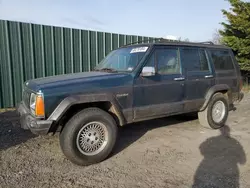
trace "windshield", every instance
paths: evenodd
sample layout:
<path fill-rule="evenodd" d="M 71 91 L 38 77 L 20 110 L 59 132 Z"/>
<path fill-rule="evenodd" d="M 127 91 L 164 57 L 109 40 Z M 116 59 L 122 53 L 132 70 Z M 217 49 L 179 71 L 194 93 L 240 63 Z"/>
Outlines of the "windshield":
<path fill-rule="evenodd" d="M 141 46 L 139 47 L 133 47 L 121 48 L 113 51 L 108 54 L 109 55 L 105 57 L 95 69 L 96 70 L 100 70 L 119 71 L 133 71 L 134 69 L 140 61 L 145 54 L 148 49 L 148 46 Z"/>

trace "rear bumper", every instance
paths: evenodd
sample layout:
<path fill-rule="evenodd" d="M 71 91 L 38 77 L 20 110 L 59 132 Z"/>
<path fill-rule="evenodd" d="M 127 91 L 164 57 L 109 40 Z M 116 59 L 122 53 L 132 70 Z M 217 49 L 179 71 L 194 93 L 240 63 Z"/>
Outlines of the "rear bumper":
<path fill-rule="evenodd" d="M 20 117 L 20 120 L 21 128 L 26 130 L 30 130 L 32 133 L 40 135 L 44 135 L 48 133 L 51 126 L 53 122 L 54 121 L 42 120 L 37 119 L 30 114 L 28 110 L 22 102 L 18 105 L 17 110 Z"/>

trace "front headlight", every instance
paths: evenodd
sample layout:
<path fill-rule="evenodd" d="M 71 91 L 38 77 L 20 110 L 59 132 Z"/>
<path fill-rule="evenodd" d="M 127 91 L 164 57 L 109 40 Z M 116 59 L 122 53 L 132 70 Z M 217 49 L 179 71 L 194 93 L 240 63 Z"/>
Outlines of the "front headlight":
<path fill-rule="evenodd" d="M 36 94 L 32 93 L 30 97 L 30 108 L 31 112 L 35 115 L 36 99 Z"/>
<path fill-rule="evenodd" d="M 34 93 L 32 93 L 30 97 L 30 109 L 33 115 L 37 116 L 38 117 L 44 117 L 45 113 L 44 104 L 43 94 L 40 92 L 36 94 Z"/>

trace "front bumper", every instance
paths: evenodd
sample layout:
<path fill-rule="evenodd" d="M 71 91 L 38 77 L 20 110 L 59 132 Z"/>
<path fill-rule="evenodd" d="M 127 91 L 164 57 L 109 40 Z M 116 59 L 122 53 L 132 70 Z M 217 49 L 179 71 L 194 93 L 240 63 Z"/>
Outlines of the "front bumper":
<path fill-rule="evenodd" d="M 18 106 L 17 110 L 20 117 L 20 120 L 21 128 L 26 130 L 30 130 L 32 133 L 40 135 L 44 135 L 48 133 L 51 126 L 53 122 L 54 121 L 44 120 L 37 119 L 30 114 L 29 111 L 23 103 L 22 101 Z"/>

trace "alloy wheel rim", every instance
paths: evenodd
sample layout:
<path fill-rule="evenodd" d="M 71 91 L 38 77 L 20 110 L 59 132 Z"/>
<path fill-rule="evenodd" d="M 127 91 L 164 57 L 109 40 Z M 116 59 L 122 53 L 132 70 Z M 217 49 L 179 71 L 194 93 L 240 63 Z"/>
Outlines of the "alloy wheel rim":
<path fill-rule="evenodd" d="M 213 105 L 212 112 L 212 118 L 215 123 L 220 123 L 223 119 L 225 115 L 226 109 L 225 105 L 222 101 L 218 101 Z"/>
<path fill-rule="evenodd" d="M 99 122 L 90 122 L 88 123 L 82 127 L 78 133 L 76 141 L 77 147 L 80 152 L 85 155 L 92 156 L 90 155 L 95 155 L 99 153 L 104 149 L 107 144 L 108 140 L 108 132 L 106 127 L 103 123 Z"/>

